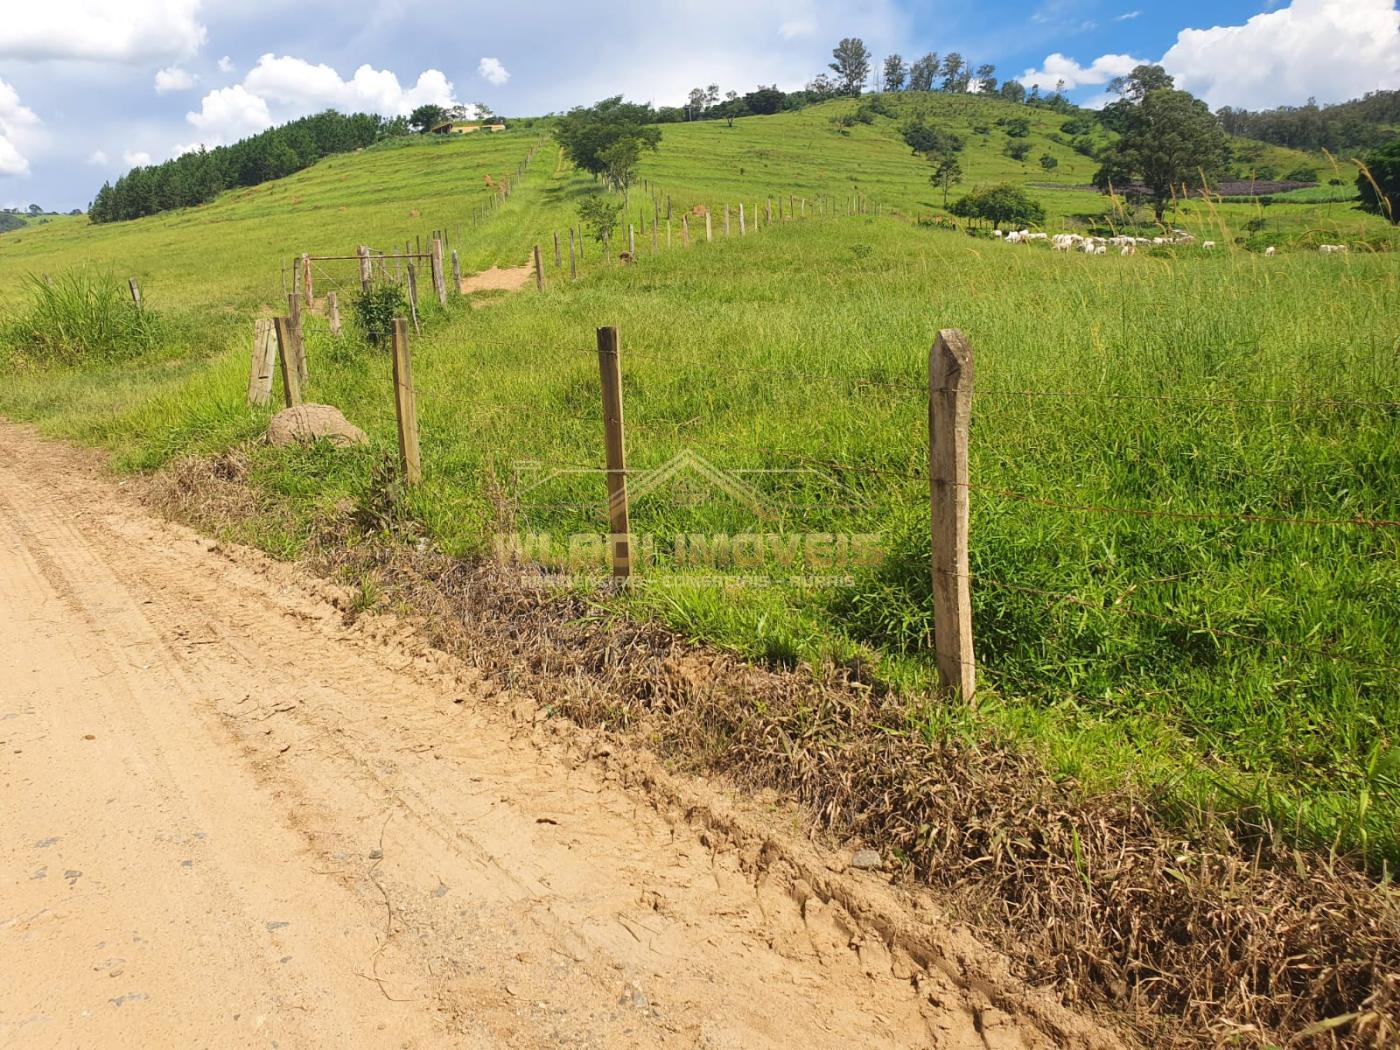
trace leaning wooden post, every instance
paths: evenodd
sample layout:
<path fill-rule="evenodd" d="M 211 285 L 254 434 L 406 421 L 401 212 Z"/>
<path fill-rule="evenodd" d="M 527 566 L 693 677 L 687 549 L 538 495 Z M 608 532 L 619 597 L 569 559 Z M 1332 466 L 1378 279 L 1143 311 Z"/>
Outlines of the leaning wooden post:
<path fill-rule="evenodd" d="M 138 311 L 142 305 L 140 288 L 135 277 L 128 278 L 128 285 L 132 300 Z"/>
<path fill-rule="evenodd" d="M 616 327 L 604 327 L 597 330 L 597 343 L 601 381 L 610 533 L 608 547 L 614 577 L 625 580 L 631 575 L 630 529 L 626 479 L 623 410 L 618 331 Z"/>
<path fill-rule="evenodd" d="M 533 249 L 533 259 L 537 291 L 543 292 L 544 288 L 544 275 L 540 247 L 537 243 Z"/>
<path fill-rule="evenodd" d="M 337 293 L 332 291 L 327 294 L 327 308 L 330 334 L 338 338 L 341 332 L 341 319 L 339 314 Z"/>
<path fill-rule="evenodd" d="M 406 319 L 394 318 L 392 328 L 393 354 L 393 376 L 400 461 L 406 483 L 411 486 L 419 485 L 422 478 L 418 439 L 418 427 Z"/>
<path fill-rule="evenodd" d="M 292 326 L 297 376 L 299 386 L 305 385 L 308 377 L 306 358 L 304 347 L 304 334 L 300 301 L 297 293 L 290 293 L 288 297 L 289 310 L 288 315 Z"/>
<path fill-rule="evenodd" d="M 301 257 L 302 277 L 302 288 L 307 306 L 314 305 L 313 279 L 311 258 L 308 253 L 303 253 Z"/>
<path fill-rule="evenodd" d="M 959 330 L 940 330 L 929 356 L 929 469 L 932 531 L 932 570 L 936 663 L 941 687 L 968 702 L 975 695 L 975 667 L 971 613 L 969 555 L 969 480 L 968 449 L 973 383 L 972 350 Z"/>
<path fill-rule="evenodd" d="M 294 329 L 290 318 L 280 317 L 274 319 L 275 333 L 286 407 L 290 408 L 303 402 L 295 360 L 295 338 Z"/>
<path fill-rule="evenodd" d="M 247 400 L 250 405 L 265 405 L 269 403 L 277 353 L 277 344 L 273 320 L 269 318 L 260 318 L 255 320 L 252 354 Z"/>
<path fill-rule="evenodd" d="M 408 294 L 410 313 L 414 326 L 415 334 L 421 334 L 418 318 L 417 303 L 416 267 L 414 262 L 409 262 L 406 267 L 407 273 Z"/>
<path fill-rule="evenodd" d="M 461 267 L 458 250 L 453 248 L 451 255 L 453 278 L 453 295 L 460 295 L 462 278 L 461 271 Z"/>

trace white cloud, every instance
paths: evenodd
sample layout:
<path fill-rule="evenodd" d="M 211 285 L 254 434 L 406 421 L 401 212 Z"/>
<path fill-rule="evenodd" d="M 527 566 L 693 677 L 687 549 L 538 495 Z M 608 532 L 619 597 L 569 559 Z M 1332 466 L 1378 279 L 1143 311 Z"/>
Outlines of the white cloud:
<path fill-rule="evenodd" d="M 121 4 L 105 0 L 47 0 L 42 3 L 9 4 L 0 24 L 0 58 L 27 60 L 68 59 L 116 62 L 136 64 L 185 58 L 197 52 L 208 35 L 197 17 L 201 0 L 122 0 Z"/>
<path fill-rule="evenodd" d="M 20 176 L 29 174 L 29 161 L 21 150 L 25 142 L 38 128 L 41 122 L 33 110 L 23 104 L 16 90 L 0 78 L 0 176 Z"/>
<path fill-rule="evenodd" d="M 502 86 L 510 79 L 510 75 L 498 58 L 490 57 L 482 57 L 478 66 L 478 74 L 490 83 L 497 86 Z"/>
<path fill-rule="evenodd" d="M 817 28 L 816 24 L 812 19 L 799 17 L 785 20 L 779 25 L 778 34 L 782 39 L 789 40 L 801 37 L 810 36 L 815 33 Z"/>
<path fill-rule="evenodd" d="M 1289 6 L 1250 18 L 1244 25 L 1183 30 L 1161 62 L 1182 87 L 1205 99 L 1214 108 L 1226 105 L 1255 108 L 1300 103 L 1312 96 L 1323 102 L 1342 101 L 1376 89 L 1400 88 L 1400 14 L 1392 0 L 1294 0 Z"/>
<path fill-rule="evenodd" d="M 1118 22 L 1125 22 L 1139 18 L 1142 14 L 1142 10 L 1131 10 L 1114 17 L 1111 21 Z"/>
<path fill-rule="evenodd" d="M 130 167 L 142 167 L 150 165 L 152 161 L 150 154 L 144 151 L 136 150 L 128 150 L 123 152 L 122 158 L 125 164 Z"/>
<path fill-rule="evenodd" d="M 164 93 L 189 90 L 195 86 L 198 78 L 193 74 L 177 66 L 172 66 L 158 70 L 154 79 L 154 87 L 157 93 Z"/>
<path fill-rule="evenodd" d="M 331 67 L 287 56 L 264 54 L 244 79 L 243 86 L 252 94 L 287 107 L 298 115 L 326 108 L 334 108 L 346 111 L 366 111 L 392 116 L 409 114 L 417 106 L 428 103 L 449 106 L 456 104 L 453 86 L 441 71 L 430 69 L 423 72 L 411 87 L 403 87 L 393 72 L 375 69 L 367 64 L 359 67 L 350 80 L 345 80 Z"/>
<path fill-rule="evenodd" d="M 202 100 L 200 111 L 187 113 L 186 120 L 202 133 L 200 141 L 210 146 L 228 143 L 266 129 L 274 123 L 265 100 L 249 92 L 241 85 L 234 85 L 207 93 Z M 182 153 L 197 147 L 199 143 L 181 148 Z"/>
<path fill-rule="evenodd" d="M 93 166 L 106 166 L 110 163 L 110 159 L 106 152 L 98 148 L 92 152 L 87 159 L 86 163 Z"/>
<path fill-rule="evenodd" d="M 235 65 L 230 57 L 226 55 L 220 58 L 217 63 L 217 68 L 220 73 L 225 74 L 229 74 L 235 71 Z"/>
<path fill-rule="evenodd" d="M 1104 84 L 1115 78 L 1129 73 L 1142 61 L 1125 54 L 1113 54 L 1101 56 L 1087 67 L 1082 66 L 1075 60 L 1057 52 L 1047 56 L 1040 70 L 1030 69 L 1018 79 L 1026 88 L 1039 84 L 1042 90 L 1053 90 L 1062 79 L 1065 89 L 1072 90 L 1079 86 Z"/>

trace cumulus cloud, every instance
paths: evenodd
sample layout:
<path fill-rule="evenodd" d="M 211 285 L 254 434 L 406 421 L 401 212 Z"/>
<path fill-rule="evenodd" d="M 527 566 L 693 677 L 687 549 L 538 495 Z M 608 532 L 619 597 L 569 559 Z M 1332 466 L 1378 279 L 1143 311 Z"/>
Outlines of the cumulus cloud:
<path fill-rule="evenodd" d="M 235 66 L 232 60 L 229 56 L 225 55 L 220 58 L 217 62 L 217 68 L 220 73 L 227 74 L 234 72 Z"/>
<path fill-rule="evenodd" d="M 200 111 L 187 113 L 186 120 L 202 133 L 202 142 L 210 146 L 228 143 L 266 129 L 274 124 L 266 100 L 246 90 L 241 84 L 211 91 L 202 98 Z M 198 143 L 184 149 L 197 148 Z"/>
<path fill-rule="evenodd" d="M 198 19 L 199 0 L 124 0 L 120 4 L 105 0 L 47 0 L 42 3 L 10 4 L 0 21 L 0 58 L 28 60 L 69 59 L 128 63 L 135 64 L 186 58 L 199 50 L 208 34 Z"/>
<path fill-rule="evenodd" d="M 177 66 L 171 66 L 159 70 L 156 74 L 154 80 L 154 87 L 157 93 L 164 93 L 189 90 L 195 86 L 198 78 L 193 74 Z"/>
<path fill-rule="evenodd" d="M 100 149 L 96 149 L 90 154 L 86 161 L 87 164 L 93 166 L 106 166 L 110 163 L 110 159 L 106 152 Z"/>
<path fill-rule="evenodd" d="M 420 105 L 429 103 L 450 107 L 457 104 L 452 84 L 440 70 L 426 69 L 411 86 L 403 86 L 393 72 L 362 64 L 347 81 L 332 67 L 289 56 L 277 56 L 265 53 L 239 84 L 211 91 L 202 98 L 200 111 L 187 113 L 187 119 L 201 134 L 199 142 L 177 147 L 182 153 L 203 146 L 225 144 L 280 123 L 329 108 L 347 112 L 370 112 L 388 116 L 407 115 Z"/>
<path fill-rule="evenodd" d="M 1113 54 L 1101 56 L 1088 66 L 1082 66 L 1075 60 L 1057 52 L 1047 56 L 1041 68 L 1027 70 L 1019 79 L 1027 88 L 1039 84 L 1043 90 L 1052 90 L 1062 80 L 1067 91 L 1085 85 L 1102 85 L 1115 78 L 1129 73 L 1142 61 L 1125 54 Z"/>
<path fill-rule="evenodd" d="M 1391 0 L 1295 0 L 1287 6 L 1254 16 L 1241 25 L 1182 30 L 1160 62 L 1181 87 L 1204 99 L 1213 108 L 1224 106 L 1259 108 L 1300 103 L 1312 96 L 1325 103 L 1346 100 L 1377 89 L 1400 88 L 1400 12 Z M 1139 61 L 1126 55 L 1103 55 L 1086 67 L 1060 53 L 1049 55 L 1041 70 L 1029 70 L 1020 79 L 1027 87 L 1038 82 L 1046 90 L 1063 78 L 1068 90 L 1083 85 L 1098 85 L 1129 72 Z"/>
<path fill-rule="evenodd" d="M 0 176 L 21 176 L 29 173 L 29 161 L 21 150 L 25 142 L 37 129 L 41 123 L 34 111 L 22 103 L 17 90 L 0 78 Z"/>
<path fill-rule="evenodd" d="M 1312 96 L 1323 102 L 1341 101 L 1377 89 L 1400 88 L 1400 13 L 1391 0 L 1294 0 L 1289 6 L 1250 18 L 1244 25 L 1183 30 L 1161 61 L 1181 87 L 1202 97 L 1214 108 L 1226 105 L 1255 108 L 1301 102 Z"/>
<path fill-rule="evenodd" d="M 130 167 L 142 167 L 150 165 L 152 161 L 151 155 L 147 152 L 138 150 L 128 150 L 123 152 L 123 160 L 126 165 Z"/>
<path fill-rule="evenodd" d="M 497 86 L 503 85 L 510 79 L 510 75 L 499 59 L 492 57 L 484 57 L 479 60 L 478 74 L 490 83 Z"/>

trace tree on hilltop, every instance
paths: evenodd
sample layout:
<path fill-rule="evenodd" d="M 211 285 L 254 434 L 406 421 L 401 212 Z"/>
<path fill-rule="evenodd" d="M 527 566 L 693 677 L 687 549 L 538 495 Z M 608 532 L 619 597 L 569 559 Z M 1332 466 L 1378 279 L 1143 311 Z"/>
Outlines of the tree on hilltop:
<path fill-rule="evenodd" d="M 444 122 L 447 117 L 447 111 L 441 106 L 434 104 L 423 104 L 413 110 L 408 119 L 409 126 L 413 128 L 420 133 L 425 133 Z"/>
<path fill-rule="evenodd" d="M 828 66 L 836 75 L 838 87 L 842 94 L 859 95 L 871 69 L 870 53 L 860 38 L 843 38 L 832 52 L 834 61 Z"/>
<path fill-rule="evenodd" d="M 643 151 L 657 149 L 662 131 L 651 124 L 657 116 L 649 105 L 625 103 L 620 95 L 603 100 L 591 107 L 577 107 L 560 118 L 555 128 L 555 138 L 576 167 L 602 178 L 613 187 L 626 191 L 635 178 L 636 167 Z"/>
<path fill-rule="evenodd" d="M 903 91 L 908 73 L 908 67 L 900 54 L 892 54 L 885 59 L 884 66 L 884 90 L 889 91 Z"/>
<path fill-rule="evenodd" d="M 941 67 L 940 56 L 936 53 L 928 53 L 913 63 L 910 68 L 908 90 L 927 92 L 933 90 Z"/>
<path fill-rule="evenodd" d="M 1394 224 L 1400 224 L 1400 138 L 1371 153 L 1364 158 L 1364 166 L 1358 174 L 1357 185 L 1361 198 L 1361 206 L 1364 210 L 1381 215 Z"/>
<path fill-rule="evenodd" d="M 944 209 L 948 208 L 948 197 L 951 186 L 962 182 L 963 173 L 956 155 L 950 154 L 929 154 L 928 159 L 934 167 L 933 173 L 930 177 L 931 182 L 942 189 Z"/>

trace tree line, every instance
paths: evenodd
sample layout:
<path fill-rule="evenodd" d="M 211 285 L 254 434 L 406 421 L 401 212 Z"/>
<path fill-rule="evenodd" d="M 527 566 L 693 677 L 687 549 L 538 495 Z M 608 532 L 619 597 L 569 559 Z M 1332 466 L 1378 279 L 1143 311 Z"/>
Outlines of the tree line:
<path fill-rule="evenodd" d="M 122 221 L 209 202 L 226 189 L 252 186 L 302 170 L 328 155 L 353 151 L 384 139 L 409 134 L 409 123 L 403 118 L 387 119 L 376 115 L 360 113 L 348 115 L 329 110 L 270 129 L 230 145 L 189 152 L 162 163 L 135 168 L 113 182 L 104 184 L 88 210 L 92 223 Z"/>
<path fill-rule="evenodd" d="M 1324 149 L 1337 154 L 1352 154 L 1376 148 L 1396 138 L 1400 122 L 1400 89 L 1370 92 L 1361 98 L 1321 107 L 1311 98 L 1304 106 L 1286 106 L 1260 111 L 1222 107 L 1216 114 L 1223 128 L 1231 134 L 1305 151 L 1316 152 Z"/>

